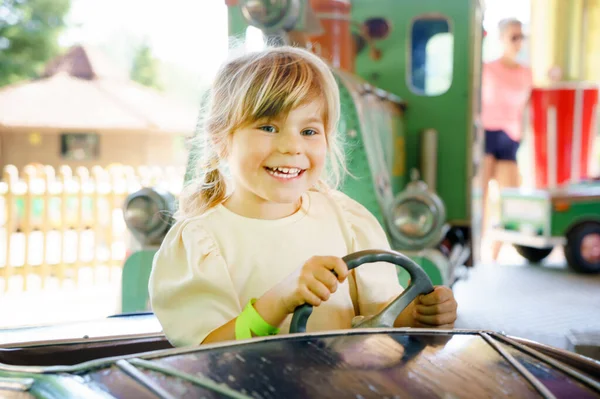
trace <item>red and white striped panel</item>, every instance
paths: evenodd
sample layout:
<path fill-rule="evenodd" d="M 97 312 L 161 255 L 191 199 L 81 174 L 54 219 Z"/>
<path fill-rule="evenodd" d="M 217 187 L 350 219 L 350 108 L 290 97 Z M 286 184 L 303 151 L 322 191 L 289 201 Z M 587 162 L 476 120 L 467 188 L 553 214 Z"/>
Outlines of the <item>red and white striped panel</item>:
<path fill-rule="evenodd" d="M 596 120 L 598 97 L 598 86 L 587 83 L 574 82 L 560 84 L 545 88 L 534 88 L 531 99 L 533 131 L 533 148 L 535 164 L 536 188 L 542 189 L 549 188 L 555 188 L 566 183 L 575 183 L 589 177 L 588 168 L 596 132 Z"/>

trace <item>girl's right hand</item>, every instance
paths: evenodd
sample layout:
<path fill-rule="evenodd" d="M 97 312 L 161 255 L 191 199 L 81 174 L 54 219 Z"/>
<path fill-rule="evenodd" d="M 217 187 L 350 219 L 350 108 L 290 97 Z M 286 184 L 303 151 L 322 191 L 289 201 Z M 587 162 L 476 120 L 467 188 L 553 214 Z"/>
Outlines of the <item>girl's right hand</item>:
<path fill-rule="evenodd" d="M 348 269 L 346 264 L 341 258 L 329 256 L 316 256 L 311 258 L 300 268 L 276 286 L 276 290 L 280 293 L 280 305 L 287 314 L 293 313 L 296 308 L 301 305 L 307 303 L 313 306 L 319 306 L 323 301 L 327 301 L 333 293 L 337 291 L 338 283 L 342 283 L 347 277 L 348 273 Z"/>

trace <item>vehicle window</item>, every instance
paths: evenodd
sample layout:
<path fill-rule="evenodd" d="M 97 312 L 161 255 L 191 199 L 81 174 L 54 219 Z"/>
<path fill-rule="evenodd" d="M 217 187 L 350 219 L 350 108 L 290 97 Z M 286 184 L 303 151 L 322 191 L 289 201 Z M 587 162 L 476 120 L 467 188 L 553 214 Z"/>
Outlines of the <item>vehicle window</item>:
<path fill-rule="evenodd" d="M 453 70 L 453 37 L 449 20 L 440 16 L 426 16 L 415 19 L 411 27 L 410 42 L 409 70 L 409 87 L 416 94 L 428 96 L 436 96 L 444 93 L 451 87 Z"/>

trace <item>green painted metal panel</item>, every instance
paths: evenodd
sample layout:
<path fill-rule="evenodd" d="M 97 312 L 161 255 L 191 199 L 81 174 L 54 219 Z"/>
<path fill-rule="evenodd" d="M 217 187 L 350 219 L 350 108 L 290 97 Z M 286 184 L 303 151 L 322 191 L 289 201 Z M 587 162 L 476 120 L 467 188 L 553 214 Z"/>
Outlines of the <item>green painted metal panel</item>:
<path fill-rule="evenodd" d="M 431 280 L 434 286 L 439 285 L 444 285 L 444 280 L 442 275 L 440 271 L 440 267 L 433 262 L 430 258 L 423 256 L 408 255 L 412 260 L 420 266 L 421 266 Z M 408 285 L 410 278 L 410 276 L 407 271 L 401 268 L 397 268 L 398 270 L 398 278 L 401 285 L 406 288 Z"/>
<path fill-rule="evenodd" d="M 245 20 L 241 11 L 240 6 L 236 7 L 228 7 L 228 33 L 229 37 L 233 37 L 244 40 L 245 36 L 246 30 L 248 26 Z"/>
<path fill-rule="evenodd" d="M 345 136 L 344 140 L 348 174 L 339 189 L 366 207 L 378 220 L 383 227 L 385 224 L 383 215 L 375 192 L 373 179 L 366 153 L 364 149 L 363 136 L 354 101 L 349 91 L 341 81 L 337 79 L 340 90 L 341 110 L 342 117 L 339 126 L 339 133 Z"/>
<path fill-rule="evenodd" d="M 126 261 L 123 267 L 122 278 L 122 313 L 138 312 L 142 311 L 149 310 L 148 301 L 149 297 L 148 290 L 148 284 L 152 266 L 153 258 L 158 249 L 154 248 L 152 249 L 146 249 L 133 253 Z"/>
<path fill-rule="evenodd" d="M 445 203 L 449 220 L 470 221 L 470 181 L 472 156 L 473 116 L 476 92 L 473 88 L 478 77 L 473 75 L 475 46 L 481 46 L 476 41 L 475 29 L 481 29 L 480 25 L 474 23 L 478 2 L 473 0 L 453 1 L 425 0 L 353 0 L 352 5 L 352 18 L 355 23 L 361 23 L 370 18 L 383 17 L 390 21 L 391 30 L 388 37 L 374 42 L 383 57 L 377 61 L 371 60 L 367 47 L 357 56 L 356 69 L 357 74 L 379 87 L 401 97 L 408 104 L 406 112 L 406 154 L 407 170 L 418 166 L 420 131 L 430 128 L 439 131 L 437 191 Z M 448 17 L 453 35 L 453 81 L 447 92 L 436 96 L 424 96 L 414 93 L 408 81 L 407 69 L 409 64 L 411 27 L 413 19 L 427 14 Z"/>
<path fill-rule="evenodd" d="M 553 211 L 551 219 L 551 232 L 552 236 L 564 236 L 571 227 L 582 221 L 595 220 L 600 222 L 600 203 L 595 200 L 588 202 L 572 202 L 568 211 L 561 212 Z"/>

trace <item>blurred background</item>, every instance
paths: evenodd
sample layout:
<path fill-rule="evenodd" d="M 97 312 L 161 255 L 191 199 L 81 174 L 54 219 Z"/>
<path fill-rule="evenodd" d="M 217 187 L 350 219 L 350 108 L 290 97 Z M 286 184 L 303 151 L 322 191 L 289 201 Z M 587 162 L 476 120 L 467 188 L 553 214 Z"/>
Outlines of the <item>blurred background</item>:
<path fill-rule="evenodd" d="M 127 196 L 143 187 L 153 187 L 177 194 L 183 182 L 189 149 L 188 140 L 196 128 L 200 102 L 228 51 L 228 15 L 225 0 L 104 0 L 0 0 L 0 218 L 0 329 L 93 319 L 121 312 L 122 263 L 140 247 L 124 223 L 122 207 Z M 503 51 L 496 25 L 504 18 L 519 18 L 526 37 L 531 36 L 532 4 L 529 0 L 486 0 L 484 4 L 482 62 L 499 58 Z M 502 285 L 527 274 L 530 285 L 547 277 L 529 273 L 528 264 L 511 246 L 505 245 L 495 263 L 487 252 L 481 253 L 482 265 L 507 266 Z M 485 310 L 480 303 L 496 277 L 484 276 L 473 287 L 468 280 L 456 284 L 456 295 L 464 301 L 463 320 L 480 319 Z M 533 161 L 530 126 L 518 154 L 523 186 L 534 186 Z M 556 250 L 546 260 L 550 270 L 563 270 L 565 262 L 562 251 Z M 245 45 L 249 48 L 262 46 L 261 32 L 250 27 Z M 590 175 L 600 176 L 600 150 L 596 139 Z M 531 65 L 531 49 L 529 40 L 517 57 L 522 64 Z M 578 316 L 582 319 L 600 316 L 598 301 Z M 499 190 L 493 181 L 490 187 L 492 202 L 498 203 Z M 566 276 L 576 291 L 584 278 Z M 497 284 L 495 295 L 512 295 Z M 492 300 L 498 309 L 506 298 L 498 297 Z M 585 278 L 585 283 L 592 282 L 599 289 L 597 277 Z M 573 321 L 566 321 L 561 331 L 572 328 Z M 512 278 L 517 267 L 527 272 Z M 490 320 L 489 328 L 504 328 Z M 562 344 L 551 336 L 546 342 Z M 513 306 L 526 306 L 525 299 Z"/>

